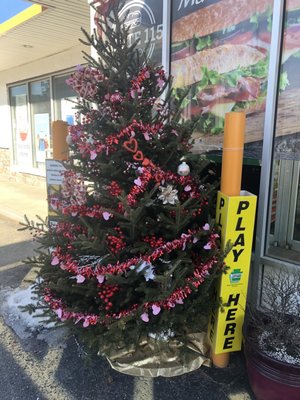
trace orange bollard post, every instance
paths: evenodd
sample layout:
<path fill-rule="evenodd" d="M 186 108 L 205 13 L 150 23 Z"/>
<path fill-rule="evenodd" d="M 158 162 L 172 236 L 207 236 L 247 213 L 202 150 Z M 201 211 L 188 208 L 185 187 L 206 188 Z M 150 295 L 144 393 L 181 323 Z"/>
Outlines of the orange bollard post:
<path fill-rule="evenodd" d="M 225 353 L 215 354 L 212 350 L 211 353 L 211 358 L 214 366 L 218 368 L 225 368 L 228 366 L 230 359 L 230 353 Z"/>
<path fill-rule="evenodd" d="M 242 166 L 243 162 L 244 134 L 246 121 L 245 112 L 230 112 L 225 115 L 224 140 L 223 146 L 221 180 L 221 192 L 229 196 L 239 196 L 241 188 Z"/>
<path fill-rule="evenodd" d="M 53 149 L 53 159 L 56 160 L 61 161 L 68 160 L 68 155 L 69 149 L 68 145 L 66 141 L 66 138 L 68 134 L 68 126 L 66 122 L 65 121 L 57 120 L 58 121 L 53 121 L 52 126 Z"/>
<path fill-rule="evenodd" d="M 243 158 L 244 140 L 244 134 L 246 121 L 245 112 L 230 112 L 225 115 L 224 137 L 222 159 L 221 182 L 221 192 L 229 196 L 240 196 Z M 230 353 L 224 353 L 216 354 L 211 350 L 211 356 L 214 366 L 221 368 L 227 367 L 230 357 Z"/>

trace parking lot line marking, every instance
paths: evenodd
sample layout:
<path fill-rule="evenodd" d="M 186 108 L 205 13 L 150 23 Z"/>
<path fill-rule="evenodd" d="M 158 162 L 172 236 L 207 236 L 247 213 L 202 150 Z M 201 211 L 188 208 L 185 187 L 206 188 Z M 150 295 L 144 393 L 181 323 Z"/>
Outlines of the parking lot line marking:
<path fill-rule="evenodd" d="M 21 284 L 19 286 L 20 289 L 26 288 L 36 280 L 39 270 L 39 268 L 38 267 L 34 267 L 29 270 L 29 271 L 22 280 Z"/>
<path fill-rule="evenodd" d="M 6 326 L 1 317 L 0 318 L 0 342 L 10 354 L 16 363 L 21 367 L 23 371 L 47 400 L 75 400 L 73 396 L 69 393 L 59 384 L 55 378 L 55 373 L 59 365 L 62 355 L 62 350 L 58 349 L 50 349 L 47 356 L 45 357 L 43 361 L 39 361 L 32 357 L 29 352 L 24 351 L 17 338 L 10 329 Z"/>
<path fill-rule="evenodd" d="M 153 400 L 153 379 L 151 378 L 135 378 L 134 383 L 134 391 L 133 400 Z"/>
<path fill-rule="evenodd" d="M 249 394 L 248 393 L 240 392 L 239 393 L 231 394 L 229 394 L 229 400 L 251 400 L 251 398 Z"/>
<path fill-rule="evenodd" d="M 24 262 L 19 261 L 17 262 L 16 262 L 9 264 L 0 267 L 0 272 L 2 272 L 15 268 L 25 265 Z"/>

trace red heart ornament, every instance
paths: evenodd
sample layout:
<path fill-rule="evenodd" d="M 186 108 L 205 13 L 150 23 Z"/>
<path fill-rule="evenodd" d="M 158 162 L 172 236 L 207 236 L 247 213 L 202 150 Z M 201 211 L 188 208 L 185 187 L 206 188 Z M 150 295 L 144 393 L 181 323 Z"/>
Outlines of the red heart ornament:
<path fill-rule="evenodd" d="M 144 158 L 143 154 L 140 150 L 138 151 L 133 155 L 133 159 L 137 161 L 142 161 Z"/>
<path fill-rule="evenodd" d="M 138 144 L 136 139 L 134 138 L 130 138 L 129 140 L 124 142 L 123 147 L 130 152 L 135 153 L 136 153 L 136 152 L 138 148 Z"/>
<path fill-rule="evenodd" d="M 144 158 L 143 162 L 142 163 L 143 166 L 148 166 L 150 164 L 150 160 L 148 158 Z"/>
<path fill-rule="evenodd" d="M 142 164 L 142 165 L 146 167 L 149 166 L 154 168 L 155 166 L 152 161 L 147 158 L 144 158 Z"/>

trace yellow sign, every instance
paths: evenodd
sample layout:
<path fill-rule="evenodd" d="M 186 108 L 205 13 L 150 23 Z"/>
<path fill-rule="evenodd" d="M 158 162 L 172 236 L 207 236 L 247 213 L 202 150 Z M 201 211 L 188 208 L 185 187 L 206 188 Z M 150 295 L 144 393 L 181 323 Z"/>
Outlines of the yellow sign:
<path fill-rule="evenodd" d="M 28 7 L 19 13 L 17 14 L 5 21 L 0 24 L 0 36 L 10 30 L 27 21 L 37 15 L 44 11 L 44 7 L 38 4 L 35 4 Z"/>
<path fill-rule="evenodd" d="M 242 328 L 246 303 L 248 281 L 251 256 L 255 215 L 257 197 L 246 191 L 241 191 L 241 196 L 228 196 L 220 192 L 218 193 L 216 219 L 221 229 L 221 238 L 222 248 L 225 249 L 226 244 L 230 241 L 231 249 L 226 257 L 225 262 L 228 269 L 226 273 L 222 275 L 218 287 L 215 288 L 215 300 L 220 299 L 222 306 L 213 312 L 209 321 L 208 336 L 211 343 L 211 348 L 215 354 L 237 351 L 241 349 L 242 337 Z"/>

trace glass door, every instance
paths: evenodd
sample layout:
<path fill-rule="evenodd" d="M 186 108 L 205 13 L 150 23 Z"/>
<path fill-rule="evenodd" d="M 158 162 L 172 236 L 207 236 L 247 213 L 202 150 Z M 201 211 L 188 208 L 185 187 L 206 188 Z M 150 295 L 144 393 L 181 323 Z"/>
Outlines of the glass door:
<path fill-rule="evenodd" d="M 291 189 L 291 197 L 289 213 L 287 235 L 287 246 L 292 250 L 300 251 L 300 182 L 299 180 L 300 162 L 296 160 L 293 164 L 293 173 Z"/>
<path fill-rule="evenodd" d="M 32 82 L 30 84 L 30 94 L 31 116 L 32 131 L 33 135 L 34 149 L 34 159 L 35 167 L 40 168 L 44 168 L 46 156 L 47 152 L 51 146 L 50 126 L 51 118 L 50 88 L 50 79 L 43 79 L 43 80 Z"/>
<path fill-rule="evenodd" d="M 275 160 L 273 170 L 273 184 L 271 200 L 269 208 L 269 230 L 267 252 L 269 256 L 289 261 L 300 261 L 300 161 L 294 160 Z"/>

